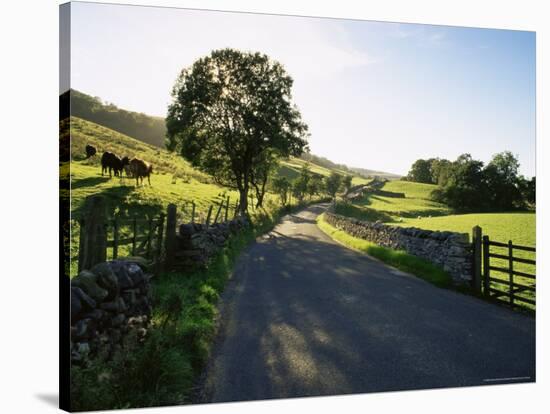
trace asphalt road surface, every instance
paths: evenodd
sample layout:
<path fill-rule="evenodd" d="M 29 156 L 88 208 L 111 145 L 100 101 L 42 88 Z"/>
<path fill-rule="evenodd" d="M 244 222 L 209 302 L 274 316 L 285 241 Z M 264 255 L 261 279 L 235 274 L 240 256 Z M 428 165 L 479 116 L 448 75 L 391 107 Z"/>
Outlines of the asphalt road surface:
<path fill-rule="evenodd" d="M 196 402 L 221 402 L 465 386 L 535 381 L 535 319 L 460 293 L 435 287 L 422 280 L 390 267 L 377 260 L 339 245 L 317 228 L 315 219 L 327 205 L 319 205 L 286 217 L 273 231 L 253 244 L 241 257 L 222 297 L 219 333 Z"/>

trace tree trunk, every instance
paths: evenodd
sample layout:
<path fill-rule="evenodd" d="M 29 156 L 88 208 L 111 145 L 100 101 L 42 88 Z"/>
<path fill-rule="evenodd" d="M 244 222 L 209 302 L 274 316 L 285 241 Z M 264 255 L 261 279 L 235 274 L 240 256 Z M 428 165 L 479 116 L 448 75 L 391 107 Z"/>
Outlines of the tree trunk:
<path fill-rule="evenodd" d="M 248 205 L 248 186 L 239 189 L 239 212 L 244 215 L 248 214 L 247 213 Z"/>
<path fill-rule="evenodd" d="M 263 202 L 265 195 L 266 191 L 267 177 L 265 177 L 262 182 L 261 187 L 255 186 L 257 199 L 256 208 L 260 208 L 263 206 Z"/>

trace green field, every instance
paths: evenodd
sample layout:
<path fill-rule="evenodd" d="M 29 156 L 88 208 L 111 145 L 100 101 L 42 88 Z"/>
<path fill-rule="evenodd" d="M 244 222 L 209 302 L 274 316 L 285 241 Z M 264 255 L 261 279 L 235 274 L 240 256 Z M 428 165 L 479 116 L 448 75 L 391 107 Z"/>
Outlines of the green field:
<path fill-rule="evenodd" d="M 536 216 L 534 212 L 474 213 L 476 214 L 455 214 L 445 205 L 430 200 L 430 193 L 437 187 L 433 185 L 402 181 L 389 181 L 381 188 L 385 191 L 400 193 L 405 193 L 406 198 L 399 198 L 380 196 L 371 194 L 352 204 L 337 204 L 336 213 L 364 220 L 375 221 L 379 220 L 392 225 L 404 227 L 413 227 L 436 231 L 449 231 L 472 234 L 472 228 L 477 225 L 481 227 L 484 235 L 488 235 L 491 240 L 506 243 L 510 240 L 515 244 L 534 247 L 536 243 Z M 514 268 L 519 271 L 531 274 L 536 274 L 536 265 L 521 263 L 514 263 Z M 535 253 L 514 250 L 514 256 L 527 259 L 535 259 Z M 508 262 L 501 259 L 491 258 L 491 265 L 506 268 Z M 507 248 L 491 246 L 491 252 L 496 254 L 507 255 Z M 492 271 L 492 277 L 507 280 L 509 275 L 500 272 Z M 532 284 L 531 280 L 521 277 L 515 276 L 515 282 L 523 284 Z M 505 286 L 494 282 L 492 286 L 501 290 L 508 290 Z M 534 295 L 530 292 L 519 294 L 527 298 L 534 299 Z M 529 304 L 524 306 L 532 308 Z"/>
<path fill-rule="evenodd" d="M 388 192 L 401 193 L 405 193 L 405 198 L 392 197 L 370 194 L 352 204 L 338 206 L 337 213 L 366 220 L 373 221 L 379 220 L 385 222 L 399 222 L 405 220 L 405 218 L 415 218 L 419 216 L 437 216 L 449 214 L 450 210 L 446 205 L 432 201 L 429 194 L 437 187 L 434 185 L 400 181 L 389 181 L 384 185 L 383 190 Z"/>
<path fill-rule="evenodd" d="M 416 227 L 429 230 L 439 230 L 452 231 L 471 234 L 474 226 L 480 226 L 484 235 L 488 235 L 491 240 L 506 243 L 510 240 L 516 245 L 534 247 L 536 243 L 536 216 L 534 212 L 515 212 L 511 213 L 495 213 L 451 215 L 447 216 L 407 220 L 396 225 L 407 227 Z M 536 275 L 536 265 L 514 262 L 514 269 L 521 272 Z M 526 259 L 536 259 L 535 253 L 518 250 L 513 250 L 514 257 Z M 503 268 L 508 268 L 508 261 L 497 258 L 490 258 L 491 265 Z M 491 245 L 490 252 L 502 255 L 508 255 L 508 249 Z M 524 277 L 514 276 L 514 282 L 524 285 L 532 285 L 533 281 Z M 510 278 L 505 272 L 491 271 L 491 276 L 506 281 Z M 506 285 L 491 282 L 492 287 L 505 291 L 509 290 Z M 535 295 L 531 292 L 525 292 L 518 295 L 535 301 Z M 529 304 L 520 304 L 526 308 L 535 308 Z"/>
<path fill-rule="evenodd" d="M 535 231 L 536 223 L 536 216 L 534 212 L 514 212 L 510 213 L 490 213 L 450 215 L 446 216 L 416 219 L 405 219 L 400 223 L 391 223 L 393 224 L 405 227 L 416 227 L 429 230 L 441 230 L 472 234 L 472 227 L 477 225 L 482 228 L 484 234 L 497 241 L 506 242 L 511 239 L 515 244 L 531 246 L 535 246 L 536 242 L 536 235 Z"/>

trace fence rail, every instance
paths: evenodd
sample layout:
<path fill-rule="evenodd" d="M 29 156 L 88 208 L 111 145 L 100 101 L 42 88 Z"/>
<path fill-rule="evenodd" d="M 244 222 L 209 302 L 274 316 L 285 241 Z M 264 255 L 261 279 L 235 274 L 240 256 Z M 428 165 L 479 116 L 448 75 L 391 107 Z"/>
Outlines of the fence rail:
<path fill-rule="evenodd" d="M 474 289 L 484 294 L 486 298 L 494 300 L 505 301 L 512 307 L 529 305 L 530 309 L 536 307 L 536 258 L 524 257 L 529 254 L 536 254 L 536 248 L 531 246 L 525 246 L 514 244 L 511 240 L 506 243 L 492 240 L 486 235 L 482 236 L 482 229 L 476 225 L 473 230 L 474 274 Z M 517 256 L 517 251 L 522 252 L 522 257 Z M 502 250 L 498 253 L 494 252 L 494 248 Z M 518 265 L 521 270 L 517 269 Z"/>
<path fill-rule="evenodd" d="M 89 196 L 85 203 L 86 214 L 76 222 L 80 225 L 78 243 L 78 273 L 83 269 L 88 269 L 97 263 L 110 259 L 117 259 L 123 252 L 127 255 L 144 257 L 152 261 L 159 272 L 162 261 L 169 265 L 170 260 L 168 256 L 174 253 L 176 228 L 178 224 L 177 209 L 175 204 L 168 205 L 167 214 L 161 213 L 155 217 L 121 217 L 107 218 L 105 200 L 100 196 Z M 210 205 L 206 217 L 197 213 L 197 204 L 193 201 L 183 201 L 182 215 L 186 216 L 188 210 L 190 214 L 189 221 L 184 222 L 195 223 L 197 219 L 208 226 L 237 216 L 239 212 L 239 202 L 235 202 L 233 216 L 229 217 L 232 204 L 229 196 L 221 195 Z"/>

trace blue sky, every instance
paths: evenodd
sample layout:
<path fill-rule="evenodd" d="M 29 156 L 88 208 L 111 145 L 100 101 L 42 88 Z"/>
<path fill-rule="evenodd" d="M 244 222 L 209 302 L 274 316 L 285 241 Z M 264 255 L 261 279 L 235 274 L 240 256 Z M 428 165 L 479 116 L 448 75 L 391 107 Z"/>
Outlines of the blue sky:
<path fill-rule="evenodd" d="M 170 90 L 180 70 L 215 48 L 229 47 L 263 52 L 282 63 L 294 79 L 294 99 L 310 129 L 310 146 L 313 153 L 353 166 L 405 174 L 416 159 L 434 157 L 453 159 L 465 151 L 486 162 L 497 152 L 509 150 L 519 157 L 522 173 L 527 176 L 535 175 L 535 34 L 531 32 L 311 18 L 199 11 L 176 9 L 82 3 L 72 3 L 71 86 L 126 109 L 164 116 L 170 100 Z"/>

